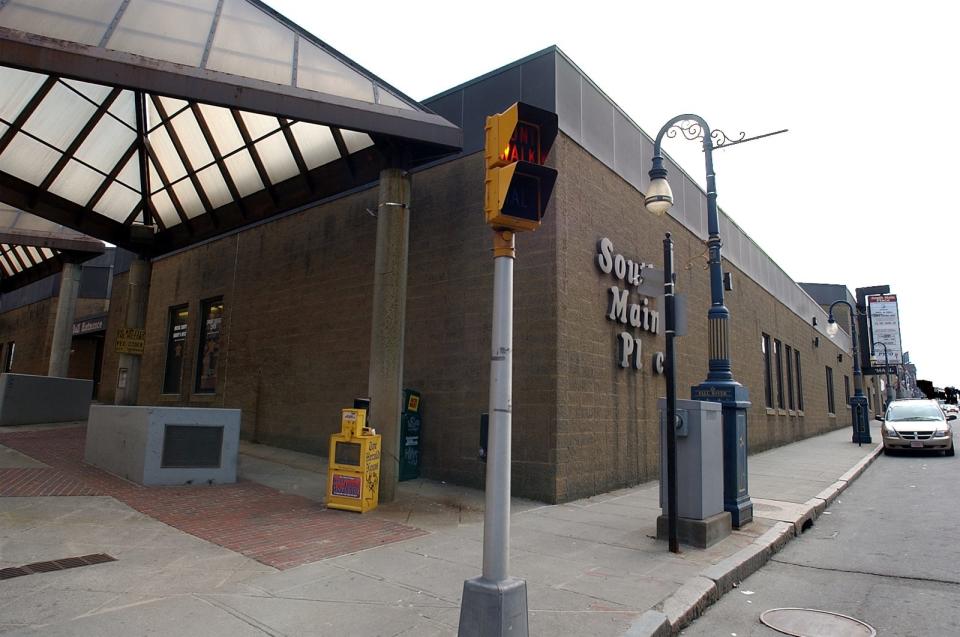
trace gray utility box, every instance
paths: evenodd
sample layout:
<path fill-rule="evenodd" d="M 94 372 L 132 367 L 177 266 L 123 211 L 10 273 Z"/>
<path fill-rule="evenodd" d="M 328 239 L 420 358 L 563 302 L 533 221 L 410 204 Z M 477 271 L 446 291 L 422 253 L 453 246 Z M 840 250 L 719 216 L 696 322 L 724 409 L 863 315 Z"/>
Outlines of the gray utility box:
<path fill-rule="evenodd" d="M 720 403 L 688 400 L 677 400 L 677 457 L 678 517 L 699 520 L 704 520 L 723 512 L 723 465 L 722 410 Z M 660 416 L 661 460 L 660 503 L 664 515 L 668 514 L 667 497 L 666 399 L 659 399 L 658 404 Z"/>
<path fill-rule="evenodd" d="M 170 485 L 232 483 L 236 481 L 241 411 L 236 409 L 93 405 L 90 409 L 86 439 L 85 462 L 132 481 L 145 485 Z"/>
<path fill-rule="evenodd" d="M 21 374 L 3 373 L 0 377 L 0 426 L 50 423 L 86 420 L 90 405 L 93 387 L 93 382 L 89 380 Z"/>

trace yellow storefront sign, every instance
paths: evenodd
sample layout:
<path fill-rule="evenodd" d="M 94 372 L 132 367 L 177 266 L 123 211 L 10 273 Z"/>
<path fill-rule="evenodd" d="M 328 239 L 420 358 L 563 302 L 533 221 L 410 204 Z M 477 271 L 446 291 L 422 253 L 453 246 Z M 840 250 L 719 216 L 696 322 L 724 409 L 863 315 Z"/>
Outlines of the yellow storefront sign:
<path fill-rule="evenodd" d="M 132 354 L 142 355 L 144 351 L 145 337 L 145 329 L 141 328 L 126 328 L 122 327 L 118 329 L 115 349 L 117 353 Z"/>

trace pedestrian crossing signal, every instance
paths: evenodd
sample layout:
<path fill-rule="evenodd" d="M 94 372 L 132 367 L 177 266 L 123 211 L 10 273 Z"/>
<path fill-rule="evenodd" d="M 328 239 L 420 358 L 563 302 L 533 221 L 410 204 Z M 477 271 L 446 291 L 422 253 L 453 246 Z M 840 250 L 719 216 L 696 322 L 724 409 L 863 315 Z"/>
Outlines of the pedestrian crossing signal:
<path fill-rule="evenodd" d="M 496 229 L 510 229 L 515 231 L 536 230 L 540 224 L 557 178 L 557 170 L 543 165 L 559 130 L 557 114 L 519 102 L 502 113 L 487 117 L 485 131 L 485 158 L 486 168 L 484 209 L 487 223 Z"/>

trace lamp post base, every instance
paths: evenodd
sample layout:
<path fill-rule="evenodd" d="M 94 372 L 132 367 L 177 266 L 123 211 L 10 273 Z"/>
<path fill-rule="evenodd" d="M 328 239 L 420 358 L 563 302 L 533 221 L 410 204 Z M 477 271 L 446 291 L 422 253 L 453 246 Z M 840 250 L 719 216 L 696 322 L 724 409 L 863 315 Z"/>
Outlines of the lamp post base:
<path fill-rule="evenodd" d="M 730 512 L 732 526 L 736 529 L 742 529 L 753 521 L 753 508 L 752 501 L 748 494 L 744 496 L 729 503 L 725 501 L 725 512 Z"/>
<path fill-rule="evenodd" d="M 748 390 L 735 381 L 706 381 L 691 389 L 691 399 L 720 403 L 722 407 L 723 437 L 723 464 L 724 510 L 730 513 L 733 528 L 740 529 L 753 521 L 753 508 L 748 489 L 747 442 L 747 411 L 751 405 Z"/>
<path fill-rule="evenodd" d="M 862 395 L 854 395 L 850 400 L 853 433 L 852 431 L 852 442 L 856 444 L 870 444 L 872 441 L 869 423 L 868 404 L 868 400 L 866 396 Z"/>
<path fill-rule="evenodd" d="M 497 582 L 478 577 L 464 582 L 459 623 L 458 637 L 529 637 L 526 581 L 518 578 L 510 578 Z"/>

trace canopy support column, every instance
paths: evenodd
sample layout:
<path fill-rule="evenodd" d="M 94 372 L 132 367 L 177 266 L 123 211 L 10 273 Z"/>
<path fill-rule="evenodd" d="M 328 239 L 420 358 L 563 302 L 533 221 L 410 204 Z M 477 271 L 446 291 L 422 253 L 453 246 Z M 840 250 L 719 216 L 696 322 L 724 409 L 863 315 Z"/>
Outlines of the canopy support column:
<path fill-rule="evenodd" d="M 399 431 L 402 397 L 404 340 L 407 272 L 408 268 L 409 212 L 411 182 L 409 174 L 402 169 L 386 168 L 380 174 L 374 286 L 369 377 L 370 413 L 372 424 L 382 436 L 379 497 L 380 502 L 392 502 L 395 498 L 399 472 L 399 458 L 400 448 Z"/>
<path fill-rule="evenodd" d="M 79 264 L 67 261 L 62 266 L 60 287 L 48 368 L 48 376 L 55 377 L 64 377 L 68 375 L 72 336 L 72 330 L 82 270 Z"/>
<path fill-rule="evenodd" d="M 127 297 L 125 312 L 124 327 L 129 328 L 141 329 L 145 327 L 152 264 L 146 259 L 139 256 L 131 262 L 128 274 Z M 115 399 L 116 405 L 136 405 L 138 400 L 139 380 L 142 354 L 118 353 L 118 375 Z"/>

